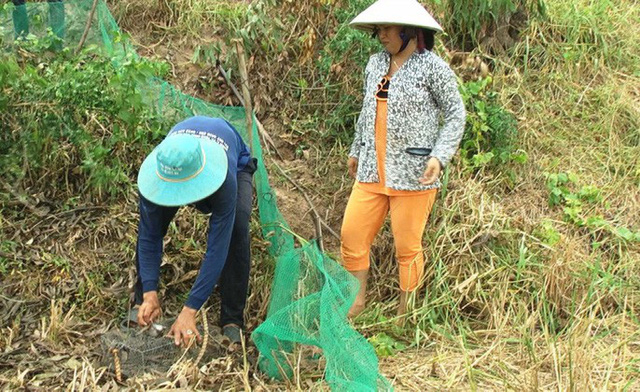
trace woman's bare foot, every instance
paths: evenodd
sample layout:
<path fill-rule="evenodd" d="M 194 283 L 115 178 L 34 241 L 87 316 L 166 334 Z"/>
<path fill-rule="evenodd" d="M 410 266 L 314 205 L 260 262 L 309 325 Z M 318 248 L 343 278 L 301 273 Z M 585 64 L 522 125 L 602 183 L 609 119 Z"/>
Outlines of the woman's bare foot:
<path fill-rule="evenodd" d="M 408 297 L 410 293 L 402 290 L 401 289 L 399 297 L 399 302 L 397 312 L 397 318 L 395 322 L 396 326 L 404 326 L 406 320 L 406 316 L 408 305 Z"/>
<path fill-rule="evenodd" d="M 359 304 L 358 305 L 357 300 L 356 300 L 350 309 L 347 315 L 348 318 L 354 318 L 364 311 L 365 307 L 365 303 Z"/>
<path fill-rule="evenodd" d="M 353 318 L 360 314 L 365 309 L 366 303 L 366 292 L 368 273 L 368 268 L 367 270 L 357 271 L 349 271 L 358 281 L 360 285 L 359 290 L 357 294 L 354 302 L 349 311 L 347 315 L 348 318 Z"/>

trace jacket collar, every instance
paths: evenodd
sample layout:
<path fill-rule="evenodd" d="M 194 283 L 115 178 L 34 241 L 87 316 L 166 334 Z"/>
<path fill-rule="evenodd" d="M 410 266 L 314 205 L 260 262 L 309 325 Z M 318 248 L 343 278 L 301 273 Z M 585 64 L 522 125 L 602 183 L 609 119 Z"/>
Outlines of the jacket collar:
<path fill-rule="evenodd" d="M 379 61 L 377 62 L 375 70 L 375 74 L 378 79 L 382 78 L 386 74 L 390 64 L 391 56 L 389 52 L 383 51 Z M 409 57 L 402 66 L 398 69 L 394 75 L 394 77 L 400 73 L 404 68 L 408 66 L 420 56 L 424 55 L 426 52 L 421 55 L 416 49 Z"/>

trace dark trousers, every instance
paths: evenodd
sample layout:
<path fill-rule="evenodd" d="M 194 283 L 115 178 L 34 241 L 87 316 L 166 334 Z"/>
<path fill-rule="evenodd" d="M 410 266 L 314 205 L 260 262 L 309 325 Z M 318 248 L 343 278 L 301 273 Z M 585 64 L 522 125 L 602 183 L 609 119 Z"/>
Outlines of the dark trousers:
<path fill-rule="evenodd" d="M 252 177 L 256 166 L 253 158 L 242 171 L 238 172 L 237 179 L 237 199 L 235 219 L 228 255 L 218 283 L 221 301 L 220 325 L 236 324 L 244 328 L 244 309 L 246 304 L 251 263 L 249 223 L 252 209 L 253 190 Z M 137 305 L 143 304 L 143 290 L 139 272 L 138 249 L 136 244 L 136 269 L 138 273 L 138 278 L 134 288 L 135 295 L 134 300 Z"/>
<path fill-rule="evenodd" d="M 249 225 L 252 207 L 252 198 L 253 194 L 252 177 L 253 169 L 250 173 L 242 170 L 238 175 L 238 195 L 235 220 L 227 259 L 218 283 L 221 299 L 220 325 L 235 324 L 244 328 L 244 320 L 243 315 L 247 298 L 251 262 Z M 249 165 L 254 164 L 250 161 Z"/>

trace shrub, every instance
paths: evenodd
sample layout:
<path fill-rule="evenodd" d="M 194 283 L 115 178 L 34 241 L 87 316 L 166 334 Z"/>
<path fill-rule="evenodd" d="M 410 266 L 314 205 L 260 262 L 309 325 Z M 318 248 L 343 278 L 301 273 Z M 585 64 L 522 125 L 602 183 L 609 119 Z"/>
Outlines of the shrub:
<path fill-rule="evenodd" d="M 487 77 L 476 81 L 470 81 L 461 85 L 461 91 L 467 111 L 467 120 L 464 135 L 461 144 L 461 155 L 464 165 L 472 170 L 476 170 L 485 167 L 499 171 L 506 165 L 512 162 L 524 163 L 527 158 L 527 154 L 517 148 L 517 122 L 514 116 L 499 104 L 496 93 L 490 90 L 491 78 Z"/>
<path fill-rule="evenodd" d="M 6 179 L 34 191 L 42 191 L 49 196 L 61 191 L 101 199 L 118 195 L 130 185 L 132 175 L 149 148 L 163 135 L 169 124 L 155 114 L 145 102 L 146 96 L 140 88 L 153 76 L 163 71 L 163 65 L 131 56 L 121 59 L 116 68 L 112 59 L 101 55 L 95 47 L 89 47 L 77 56 L 68 51 L 53 55 L 46 61 L 41 61 L 46 54 L 38 51 L 41 47 L 38 41 L 28 41 L 22 44 L 22 58 L 4 54 L 0 60 L 0 88 L 3 92 L 1 101 L 0 161 Z"/>

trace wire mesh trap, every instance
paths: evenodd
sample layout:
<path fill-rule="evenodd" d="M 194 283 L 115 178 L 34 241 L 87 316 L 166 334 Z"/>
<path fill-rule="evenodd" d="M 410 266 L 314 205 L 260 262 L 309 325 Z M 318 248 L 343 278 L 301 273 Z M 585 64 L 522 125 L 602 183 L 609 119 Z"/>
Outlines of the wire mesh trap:
<path fill-rule="evenodd" d="M 199 327 L 199 331 L 203 337 L 203 345 L 194 345 L 188 349 L 175 345 L 173 338 L 166 336 L 171 324 L 170 322 L 153 323 L 150 327 L 142 328 L 132 328 L 121 326 L 106 333 L 101 337 L 101 365 L 106 367 L 115 374 L 117 379 L 121 380 L 137 375 L 149 373 L 165 374 L 172 366 L 180 361 L 190 360 L 195 363 L 205 363 L 228 354 L 218 327 L 208 330 L 208 338 L 204 337 L 204 333 Z"/>

